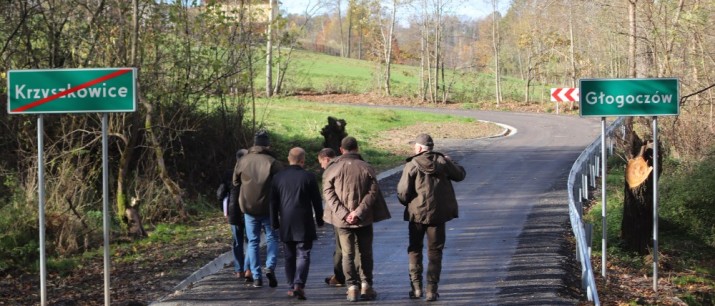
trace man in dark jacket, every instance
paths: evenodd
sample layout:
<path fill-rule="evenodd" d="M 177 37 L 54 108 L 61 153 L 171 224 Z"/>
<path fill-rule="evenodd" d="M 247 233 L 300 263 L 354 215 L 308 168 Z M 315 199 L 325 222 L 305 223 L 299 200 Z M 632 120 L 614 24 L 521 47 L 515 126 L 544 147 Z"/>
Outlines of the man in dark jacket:
<path fill-rule="evenodd" d="M 233 238 L 232 249 L 234 257 L 234 271 L 237 277 L 245 279 L 246 282 L 254 282 L 249 268 L 250 260 L 244 253 L 244 245 L 245 223 L 244 216 L 239 207 L 238 202 L 239 187 L 232 187 L 232 180 L 233 170 L 229 170 L 222 181 L 223 188 L 219 188 L 230 192 L 223 191 L 219 196 L 224 203 L 224 213 L 230 226 Z M 247 149 L 241 149 L 236 152 L 236 163 L 247 153 Z"/>
<path fill-rule="evenodd" d="M 409 294 L 411 298 L 422 298 L 422 287 L 423 257 L 422 253 L 424 236 L 427 236 L 428 261 L 426 297 L 426 301 L 436 301 L 439 296 L 437 291 L 441 272 L 442 254 L 446 239 L 445 223 L 458 216 L 458 206 L 454 190 L 451 181 L 462 181 L 466 175 L 464 168 L 453 161 L 447 156 L 432 150 L 434 145 L 432 138 L 427 134 L 419 134 L 416 139 L 414 146 L 415 155 L 408 158 L 397 187 L 397 195 L 400 202 L 405 205 L 404 220 L 408 221 L 409 239 L 408 253 L 409 261 L 409 271 L 412 289 Z"/>
<path fill-rule="evenodd" d="M 305 159 L 305 150 L 296 146 L 290 150 L 288 156 L 289 166 L 274 176 L 272 182 L 270 206 L 271 223 L 273 228 L 278 230 L 280 238 L 284 245 L 285 269 L 287 280 L 291 290 L 288 294 L 299 299 L 305 299 L 304 289 L 309 271 L 310 257 L 313 241 L 317 239 L 316 222 L 321 227 L 324 223 L 320 217 L 323 213 L 322 200 L 316 177 L 304 169 Z M 318 216 L 317 221 L 313 215 Z"/>
<path fill-rule="evenodd" d="M 254 146 L 249 149 L 247 154 L 236 164 L 233 177 L 233 186 L 240 186 L 240 192 L 238 196 L 238 202 L 245 219 L 246 233 L 249 241 L 247 250 L 250 261 L 250 268 L 254 280 L 253 287 L 263 287 L 259 248 L 261 228 L 265 231 L 267 249 L 266 268 L 265 273 L 271 287 L 277 287 L 277 280 L 274 272 L 277 263 L 278 243 L 278 234 L 271 228 L 269 215 L 270 205 L 269 201 L 272 176 L 282 169 L 282 164 L 275 158 L 270 150 L 270 143 L 268 135 L 265 131 L 259 131 L 254 138 Z"/>
<path fill-rule="evenodd" d="M 348 288 L 346 297 L 350 301 L 357 301 L 358 297 L 365 300 L 372 300 L 376 298 L 376 293 L 373 287 L 373 256 L 372 252 L 373 234 L 373 223 L 387 219 L 391 217 L 384 198 L 379 188 L 374 169 L 362 158 L 358 151 L 358 143 L 354 137 L 348 136 L 342 140 L 340 150 L 343 156 L 337 157 L 324 173 L 323 182 L 323 190 L 326 206 L 329 212 L 324 215 L 329 219 L 324 220 L 337 227 L 342 251 L 342 262 Z M 361 262 L 358 268 L 355 264 L 356 259 Z"/>

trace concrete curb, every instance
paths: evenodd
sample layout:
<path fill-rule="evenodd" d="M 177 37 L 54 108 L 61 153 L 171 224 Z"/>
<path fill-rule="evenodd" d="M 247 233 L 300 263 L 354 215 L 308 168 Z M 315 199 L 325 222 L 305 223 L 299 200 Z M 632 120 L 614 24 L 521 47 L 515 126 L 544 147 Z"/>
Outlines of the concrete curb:
<path fill-rule="evenodd" d="M 221 270 L 232 263 L 233 259 L 233 251 L 227 251 L 201 268 L 194 272 L 188 277 L 182 281 L 172 289 L 175 291 L 179 291 L 188 287 L 194 283 L 202 279 L 207 276 L 217 272 Z"/>

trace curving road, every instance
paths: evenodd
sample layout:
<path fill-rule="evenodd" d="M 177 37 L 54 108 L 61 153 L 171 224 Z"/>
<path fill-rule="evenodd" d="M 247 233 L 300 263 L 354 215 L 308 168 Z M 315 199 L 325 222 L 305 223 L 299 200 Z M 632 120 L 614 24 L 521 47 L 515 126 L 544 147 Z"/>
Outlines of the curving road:
<path fill-rule="evenodd" d="M 468 178 L 454 185 L 460 207 L 460 217 L 448 223 L 447 242 L 444 252 L 440 300 L 430 304 L 448 305 L 575 305 L 582 299 L 581 294 L 570 289 L 565 280 L 577 276 L 568 268 L 574 255 L 566 248 L 565 235 L 569 232 L 566 178 L 571 166 L 582 150 L 600 134 L 600 123 L 596 120 L 558 115 L 433 109 L 416 109 L 432 112 L 445 113 L 505 124 L 514 128 L 507 137 L 469 140 L 435 140 L 435 150 L 446 153 L 466 168 Z M 330 225 L 321 228 L 313 250 L 311 268 L 306 291 L 308 301 L 298 301 L 287 297 L 282 261 L 278 265 L 279 288 L 251 288 L 237 281 L 232 275 L 232 268 L 227 268 L 151 305 L 236 305 L 240 304 L 271 305 L 301 304 L 320 305 L 353 304 L 345 301 L 345 288 L 333 288 L 323 284 L 323 278 L 332 274 L 333 233 Z M 426 302 L 411 300 L 406 296 L 410 288 L 407 270 L 407 223 L 402 220 L 403 206 L 397 201 L 394 190 L 400 171 L 380 181 L 393 217 L 375 225 L 374 251 L 375 255 L 374 286 L 378 293 L 378 300 L 359 304 L 376 304 L 409 305 Z"/>

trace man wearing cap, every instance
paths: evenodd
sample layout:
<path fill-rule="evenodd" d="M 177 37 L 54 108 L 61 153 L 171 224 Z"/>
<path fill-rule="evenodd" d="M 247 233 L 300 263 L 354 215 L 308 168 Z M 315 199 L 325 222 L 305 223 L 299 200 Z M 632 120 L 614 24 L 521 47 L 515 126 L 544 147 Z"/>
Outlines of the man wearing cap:
<path fill-rule="evenodd" d="M 258 131 L 254 138 L 254 146 L 248 149 L 248 153 L 239 160 L 235 167 L 233 177 L 233 186 L 240 186 L 238 201 L 241 210 L 244 214 L 246 230 L 248 241 L 247 255 L 250 259 L 250 269 L 254 281 L 252 286 L 261 288 L 263 284 L 259 249 L 261 228 L 265 231 L 267 249 L 265 271 L 270 287 L 277 287 L 277 281 L 275 274 L 275 270 L 279 245 L 277 232 L 272 229 L 270 222 L 270 205 L 269 201 L 272 176 L 283 168 L 282 164 L 276 159 L 270 149 L 270 144 L 268 133 L 264 131 Z"/>
<path fill-rule="evenodd" d="M 446 239 L 445 223 L 458 216 L 458 206 L 454 190 L 451 181 L 462 181 L 466 175 L 464 168 L 442 153 L 433 151 L 434 144 L 430 134 L 419 134 L 414 143 L 414 155 L 406 159 L 406 163 L 397 187 L 397 195 L 400 202 L 405 205 L 404 220 L 409 222 L 408 226 L 409 236 L 408 254 L 409 260 L 409 272 L 411 284 L 410 298 L 422 298 L 423 248 L 424 235 L 427 235 L 427 250 L 428 255 L 426 301 L 436 301 L 439 296 L 438 291 L 438 284 L 440 279 L 442 254 Z"/>
<path fill-rule="evenodd" d="M 330 223 L 337 228 L 342 252 L 342 265 L 348 287 L 347 294 L 347 299 L 354 302 L 359 299 L 372 300 L 376 299 L 376 293 L 373 287 L 373 256 L 372 252 L 373 234 L 373 223 L 387 219 L 391 217 L 384 198 L 379 188 L 374 169 L 359 154 L 357 140 L 353 137 L 349 136 L 342 139 L 340 150 L 342 155 L 334 159 L 323 175 L 323 191 L 326 204 L 326 222 Z M 359 261 L 359 267 L 356 267 L 355 261 Z"/>

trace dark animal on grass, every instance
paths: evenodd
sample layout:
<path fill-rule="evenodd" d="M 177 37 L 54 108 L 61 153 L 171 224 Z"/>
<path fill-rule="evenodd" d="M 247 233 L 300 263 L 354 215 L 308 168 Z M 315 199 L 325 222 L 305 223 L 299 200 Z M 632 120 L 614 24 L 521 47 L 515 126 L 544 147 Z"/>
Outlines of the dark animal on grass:
<path fill-rule="evenodd" d="M 328 120 L 328 124 L 321 129 L 321 134 L 325 138 L 323 145 L 324 148 L 332 148 L 340 156 L 340 151 L 339 149 L 342 139 L 348 135 L 345 128 L 347 124 L 344 119 L 338 119 L 329 115 Z"/>

